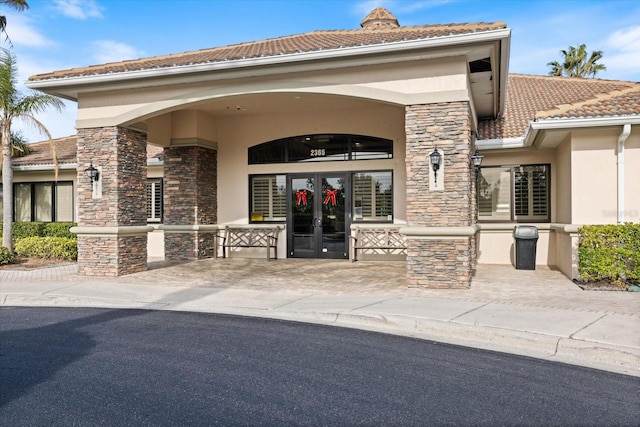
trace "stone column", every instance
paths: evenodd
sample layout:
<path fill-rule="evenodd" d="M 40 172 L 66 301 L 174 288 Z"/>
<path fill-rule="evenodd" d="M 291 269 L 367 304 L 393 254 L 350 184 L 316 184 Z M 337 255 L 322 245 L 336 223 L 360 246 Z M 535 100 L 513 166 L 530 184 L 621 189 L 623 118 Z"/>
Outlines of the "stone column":
<path fill-rule="evenodd" d="M 78 129 L 77 155 L 78 163 L 77 188 L 77 198 L 78 226 L 72 229 L 78 236 L 78 270 L 80 275 L 93 276 L 118 276 L 146 270 L 147 266 L 147 233 L 153 229 L 147 226 L 146 209 L 146 181 L 147 177 L 146 136 L 142 132 L 116 127 Z M 86 175 L 85 170 L 91 163 L 99 172 L 99 180 L 92 183 Z"/>
<path fill-rule="evenodd" d="M 185 147 L 169 147 L 164 149 L 164 224 L 161 228 L 165 231 L 165 259 L 170 260 L 189 260 L 205 258 L 214 256 L 217 225 L 217 153 L 215 149 L 198 146 L 187 146 Z"/>
<path fill-rule="evenodd" d="M 405 122 L 406 131 L 407 203 L 407 227 L 401 230 L 407 237 L 407 271 L 409 285 L 439 288 L 469 287 L 475 266 L 475 172 L 469 160 L 473 152 L 473 139 L 471 135 L 471 113 L 467 101 L 407 106 Z M 428 156 L 436 147 L 443 156 L 443 165 L 438 174 L 439 185 L 429 185 L 430 174 L 433 174 Z"/>

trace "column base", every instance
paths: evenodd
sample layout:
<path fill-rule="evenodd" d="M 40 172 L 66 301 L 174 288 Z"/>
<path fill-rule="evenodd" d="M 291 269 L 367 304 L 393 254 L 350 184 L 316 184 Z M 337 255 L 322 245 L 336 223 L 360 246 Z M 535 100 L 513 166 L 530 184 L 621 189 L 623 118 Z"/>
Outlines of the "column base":
<path fill-rule="evenodd" d="M 134 226 L 132 227 L 72 227 L 71 231 L 78 235 L 78 274 L 84 276 L 116 277 L 147 270 L 147 233 L 154 229 L 149 226 Z"/>

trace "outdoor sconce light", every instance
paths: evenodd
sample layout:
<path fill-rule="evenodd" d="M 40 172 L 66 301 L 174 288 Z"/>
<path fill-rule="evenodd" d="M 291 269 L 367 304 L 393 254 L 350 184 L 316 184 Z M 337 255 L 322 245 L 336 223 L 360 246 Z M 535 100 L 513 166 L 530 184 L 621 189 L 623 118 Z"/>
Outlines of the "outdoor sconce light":
<path fill-rule="evenodd" d="M 436 146 L 433 152 L 429 155 L 432 168 L 434 172 L 434 181 L 437 181 L 437 173 L 440 167 L 442 156 L 437 150 L 437 146 Z"/>
<path fill-rule="evenodd" d="M 99 176 L 100 174 L 98 170 L 91 163 L 89 167 L 85 169 L 85 173 L 92 183 L 99 180 Z"/>
<path fill-rule="evenodd" d="M 471 159 L 476 171 L 480 170 L 483 158 L 483 156 L 476 148 L 474 155 L 470 157 L 472 158 Z"/>

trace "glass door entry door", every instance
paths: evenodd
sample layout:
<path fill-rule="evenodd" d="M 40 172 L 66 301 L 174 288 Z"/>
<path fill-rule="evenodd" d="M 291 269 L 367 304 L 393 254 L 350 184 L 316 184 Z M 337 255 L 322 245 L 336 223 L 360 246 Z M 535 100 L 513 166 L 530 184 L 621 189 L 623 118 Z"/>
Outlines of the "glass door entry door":
<path fill-rule="evenodd" d="M 348 244 L 350 220 L 350 208 L 349 175 L 337 173 L 323 173 L 319 174 L 293 175 L 289 177 L 290 182 L 288 186 L 290 190 L 288 224 L 288 249 L 289 257 L 348 259 Z"/>

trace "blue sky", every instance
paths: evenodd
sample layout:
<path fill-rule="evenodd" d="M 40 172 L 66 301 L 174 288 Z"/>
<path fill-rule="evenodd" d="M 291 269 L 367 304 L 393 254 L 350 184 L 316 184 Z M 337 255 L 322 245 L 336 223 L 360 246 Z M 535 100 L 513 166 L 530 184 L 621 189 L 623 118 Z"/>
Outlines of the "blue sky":
<path fill-rule="evenodd" d="M 560 49 L 586 42 L 588 50 L 602 49 L 607 70 L 597 76 L 604 79 L 640 81 L 640 0 L 589 1 L 585 0 L 495 0 L 491 1 L 469 0 L 42 0 L 28 0 L 31 9 L 18 13 L 0 5 L 0 13 L 7 16 L 7 30 L 17 58 L 21 81 L 26 80 L 30 75 L 75 67 L 206 48 L 318 30 L 343 29 L 357 29 L 362 18 L 376 6 L 386 7 L 397 17 L 401 25 L 414 25 L 505 21 L 512 32 L 510 71 L 514 73 L 548 74 L 547 62 L 560 59 Z M 77 110 L 74 103 L 67 102 L 64 113 L 49 112 L 38 116 L 55 138 L 75 133 L 74 124 Z M 43 140 L 41 135 L 17 122 L 13 129 L 21 130 L 29 141 Z"/>

